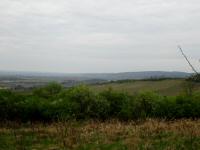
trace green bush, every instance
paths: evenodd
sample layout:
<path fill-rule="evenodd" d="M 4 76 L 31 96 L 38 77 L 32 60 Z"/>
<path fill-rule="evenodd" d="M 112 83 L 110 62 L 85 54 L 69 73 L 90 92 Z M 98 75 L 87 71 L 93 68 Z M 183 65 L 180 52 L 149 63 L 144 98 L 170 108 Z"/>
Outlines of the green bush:
<path fill-rule="evenodd" d="M 125 120 L 151 118 L 173 119 L 186 118 L 200 118 L 200 93 L 193 93 L 192 95 L 184 94 L 177 96 L 165 96 L 159 95 L 153 92 L 145 92 L 134 95 L 130 95 L 124 92 L 117 92 L 111 89 L 105 90 L 99 93 L 92 92 L 88 86 L 82 85 L 75 87 L 67 89 L 62 89 L 64 88 L 58 84 L 52 83 L 43 88 L 35 89 L 32 93 L 20 92 L 16 92 L 8 90 L 0 90 L 0 121 L 6 120 L 27 121 L 50 121 L 58 119 L 99 119 L 103 120 L 116 118 L 117 119 Z"/>
<path fill-rule="evenodd" d="M 79 86 L 72 88 L 67 91 L 66 90 L 65 100 L 69 106 L 70 108 L 70 110 L 69 110 L 72 116 L 73 115 L 75 118 L 80 119 L 85 119 L 90 117 L 92 113 L 93 109 L 92 111 L 93 102 L 94 103 L 96 98 L 93 92 L 87 87 L 83 85 L 82 85 L 80 86 Z"/>
<path fill-rule="evenodd" d="M 33 91 L 34 95 L 40 97 L 50 99 L 55 98 L 63 89 L 63 88 L 60 84 L 52 82 L 53 83 L 49 83 L 47 86 L 40 88 L 38 88 Z"/>
<path fill-rule="evenodd" d="M 107 89 L 109 90 L 106 90 L 100 93 L 100 96 L 108 102 L 109 106 L 108 116 L 114 117 L 118 117 L 121 116 L 124 105 L 126 105 L 126 104 L 128 100 L 128 94 L 123 93 L 115 92 L 111 89 Z"/>
<path fill-rule="evenodd" d="M 20 102 L 24 100 L 24 96 L 18 93 L 15 93 L 9 90 L 0 90 L 0 120 L 15 120 L 19 118 L 20 116 L 20 109 L 21 105 Z"/>

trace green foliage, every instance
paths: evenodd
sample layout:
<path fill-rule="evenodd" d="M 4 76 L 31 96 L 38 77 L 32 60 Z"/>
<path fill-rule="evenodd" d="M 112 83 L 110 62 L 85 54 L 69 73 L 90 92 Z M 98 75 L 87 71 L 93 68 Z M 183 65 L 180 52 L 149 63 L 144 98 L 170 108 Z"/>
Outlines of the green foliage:
<path fill-rule="evenodd" d="M 67 89 L 63 89 L 63 87 L 56 83 L 52 83 L 44 87 L 35 90 L 31 93 L 19 92 L 17 93 L 13 91 L 7 90 L 0 90 L 0 121 L 6 120 L 33 121 L 52 121 L 56 119 L 76 119 L 80 120 L 87 119 L 98 119 L 103 120 L 110 119 L 114 118 L 124 120 L 139 119 L 143 119 L 148 117 L 153 118 L 171 119 L 186 118 L 200 118 L 200 94 L 198 93 L 183 94 L 178 96 L 170 97 L 162 96 L 156 93 L 152 92 L 145 92 L 133 95 L 130 95 L 124 92 L 117 92 L 111 89 L 105 90 L 99 93 L 98 94 L 90 90 L 90 88 L 84 85 L 79 86 Z"/>
<path fill-rule="evenodd" d="M 123 112 L 122 112 L 124 108 L 124 105 L 127 103 L 128 99 L 128 94 L 123 93 L 119 93 L 115 92 L 111 89 L 107 89 L 109 90 L 103 91 L 104 92 L 100 93 L 100 96 L 106 100 L 109 104 L 110 105 L 108 113 L 108 116 L 115 117 L 119 117 L 121 116 Z"/>
<path fill-rule="evenodd" d="M 90 116 L 92 112 L 92 107 L 96 97 L 95 97 L 94 93 L 89 90 L 89 88 L 83 85 L 80 86 L 72 88 L 67 91 L 66 92 L 65 97 L 65 101 L 70 107 L 70 115 L 73 115 L 75 118 L 80 119 L 84 119 L 90 117 Z"/>
<path fill-rule="evenodd" d="M 47 86 L 40 88 L 34 90 L 34 95 L 41 97 L 50 99 L 53 98 L 59 94 L 63 89 L 63 88 L 60 84 L 52 82 L 53 83 L 49 83 Z"/>

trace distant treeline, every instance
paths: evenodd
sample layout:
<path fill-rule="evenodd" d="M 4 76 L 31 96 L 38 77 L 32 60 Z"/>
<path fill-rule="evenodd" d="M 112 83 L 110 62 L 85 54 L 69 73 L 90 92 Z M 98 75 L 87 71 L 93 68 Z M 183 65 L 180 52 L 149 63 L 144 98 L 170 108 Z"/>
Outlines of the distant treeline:
<path fill-rule="evenodd" d="M 117 80 L 112 80 L 107 82 L 99 83 L 94 83 L 97 85 L 105 84 L 116 83 L 129 83 L 139 81 L 157 81 L 172 80 L 179 80 L 177 79 L 181 80 L 182 79 L 183 80 L 185 78 L 175 78 L 161 77 L 150 77 L 152 78 L 140 79 L 131 79 Z"/>
<path fill-rule="evenodd" d="M 65 89 L 60 85 L 55 83 L 52 83 L 47 86 L 40 88 L 34 90 L 29 93 L 25 92 L 17 92 L 9 90 L 0 90 L 0 120 L 3 121 L 7 120 L 14 121 L 21 121 L 25 122 L 30 121 L 46 121 L 44 122 L 53 121 L 59 119 L 59 120 L 78 119 L 76 120 L 94 119 L 105 120 L 110 119 L 131 120 L 149 118 L 175 119 L 184 118 L 200 118 L 200 93 L 184 94 L 176 96 L 163 96 L 156 93 L 151 92 L 139 93 L 134 95 L 130 95 L 124 92 L 117 92 L 110 89 L 106 89 L 102 92 L 98 93 L 92 92 L 88 86 L 82 85 L 73 88 Z"/>

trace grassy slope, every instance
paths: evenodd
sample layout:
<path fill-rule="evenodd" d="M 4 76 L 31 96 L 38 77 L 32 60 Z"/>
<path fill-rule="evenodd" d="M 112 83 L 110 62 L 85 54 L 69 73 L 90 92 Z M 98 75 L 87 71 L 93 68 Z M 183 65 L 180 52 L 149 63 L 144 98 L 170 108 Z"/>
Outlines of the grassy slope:
<path fill-rule="evenodd" d="M 132 94 L 143 91 L 154 91 L 159 93 L 160 94 L 167 95 L 172 96 L 170 95 L 175 95 L 179 94 L 179 93 L 184 91 L 184 85 L 183 87 L 185 81 L 181 79 L 172 79 L 174 80 L 167 79 L 169 80 L 155 81 L 133 81 L 121 83 L 112 83 L 99 85 L 95 85 L 90 88 L 92 89 L 99 92 L 100 91 L 107 89 L 111 87 L 113 90 L 120 91 L 125 91 L 131 94 Z M 199 91 L 199 88 L 198 89 Z"/>

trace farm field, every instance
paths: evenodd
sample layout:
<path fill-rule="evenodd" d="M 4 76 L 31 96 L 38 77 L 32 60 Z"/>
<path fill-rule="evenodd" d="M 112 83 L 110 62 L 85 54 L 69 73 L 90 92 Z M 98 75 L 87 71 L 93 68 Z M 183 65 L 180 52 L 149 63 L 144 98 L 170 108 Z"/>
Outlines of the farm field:
<path fill-rule="evenodd" d="M 184 89 L 185 84 L 185 80 L 183 79 L 165 79 L 167 80 L 149 81 L 142 81 L 138 80 L 132 81 L 126 81 L 118 82 L 96 85 L 92 86 L 92 88 L 91 89 L 95 91 L 100 92 L 106 89 L 111 88 L 116 91 L 124 91 L 129 93 L 130 94 L 138 93 L 139 92 L 152 91 L 162 95 L 173 96 L 177 95 L 183 92 L 184 92 L 185 88 Z M 200 86 L 196 86 L 195 89 L 195 91 L 200 91 Z"/>
<path fill-rule="evenodd" d="M 149 120 L 136 122 L 132 121 L 126 122 L 122 122 L 115 120 L 105 121 L 107 122 L 91 121 L 77 122 L 77 121 L 50 123 L 52 124 L 44 124 L 38 123 L 32 124 L 25 124 L 9 123 L 1 125 L 0 134 L 0 150 L 69 150 L 137 150 L 175 150 L 179 149 L 184 150 L 195 150 L 200 149 L 200 120 L 186 120 L 184 119 L 180 120 L 170 121 L 147 119 Z"/>

